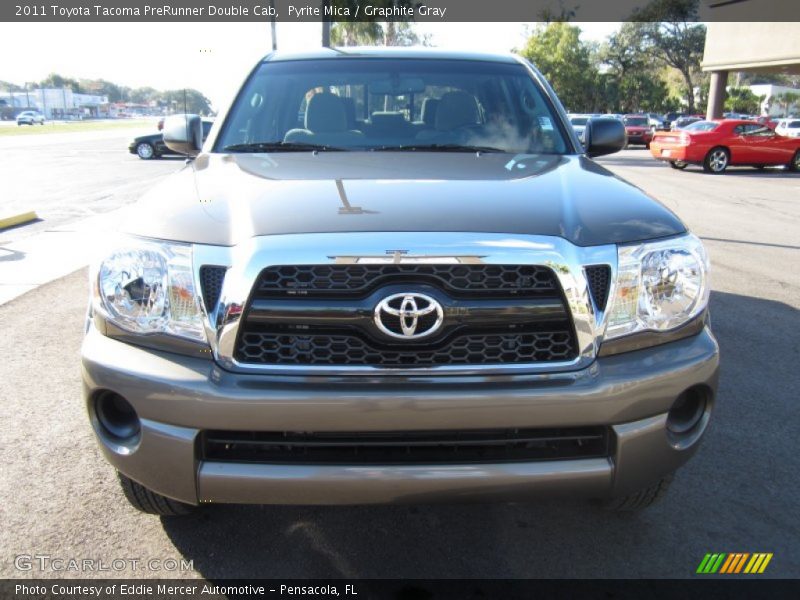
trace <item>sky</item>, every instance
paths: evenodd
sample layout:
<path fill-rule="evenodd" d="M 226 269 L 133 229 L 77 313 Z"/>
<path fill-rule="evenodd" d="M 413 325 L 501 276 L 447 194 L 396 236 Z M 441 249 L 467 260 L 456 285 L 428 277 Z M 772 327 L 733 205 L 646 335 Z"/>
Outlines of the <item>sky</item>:
<path fill-rule="evenodd" d="M 42 80 L 51 72 L 75 78 L 101 78 L 130 87 L 150 86 L 157 89 L 196 88 L 206 95 L 216 108 L 227 103 L 255 62 L 271 50 L 270 23 L 75 23 L 0 23 L 0 80 L 20 84 Z M 421 23 L 416 25 L 419 33 L 430 34 L 432 44 L 443 48 L 504 53 L 524 44 L 526 25 L 522 23 Z M 320 23 L 277 23 L 277 38 L 280 50 L 303 50 L 320 46 L 321 27 Z M 619 27 L 619 23 L 573 23 L 581 27 L 584 39 L 601 41 Z"/>

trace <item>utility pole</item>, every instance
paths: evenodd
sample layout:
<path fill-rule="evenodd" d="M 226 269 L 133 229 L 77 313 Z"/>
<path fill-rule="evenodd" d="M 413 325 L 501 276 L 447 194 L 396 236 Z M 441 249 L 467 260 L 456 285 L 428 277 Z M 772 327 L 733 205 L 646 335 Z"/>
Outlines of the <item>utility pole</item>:
<path fill-rule="evenodd" d="M 276 25 L 275 10 L 275 0 L 270 0 L 271 16 L 271 32 L 272 50 L 273 52 L 277 50 Z"/>
<path fill-rule="evenodd" d="M 329 0 L 322 0 L 322 35 L 322 47 L 331 47 L 331 41 L 330 37 L 331 31 L 331 22 L 327 18 L 325 13 L 329 5 Z"/>

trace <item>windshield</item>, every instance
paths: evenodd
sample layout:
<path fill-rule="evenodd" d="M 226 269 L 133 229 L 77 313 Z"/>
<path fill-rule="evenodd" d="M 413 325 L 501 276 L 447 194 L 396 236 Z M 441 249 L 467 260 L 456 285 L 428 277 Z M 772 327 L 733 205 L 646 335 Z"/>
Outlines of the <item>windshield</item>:
<path fill-rule="evenodd" d="M 589 119 L 585 117 L 575 117 L 570 119 L 571 124 L 574 125 L 581 126 L 585 126 L 587 123 Z"/>
<path fill-rule="evenodd" d="M 649 122 L 646 117 L 625 117 L 624 120 L 625 125 L 634 126 L 648 126 Z"/>
<path fill-rule="evenodd" d="M 689 125 L 684 129 L 687 131 L 710 131 L 715 129 L 719 124 L 711 121 L 698 121 Z"/>
<path fill-rule="evenodd" d="M 523 65 L 461 60 L 349 58 L 262 63 L 248 80 L 227 117 L 215 146 L 217 152 L 269 152 L 314 150 L 394 150 L 471 151 L 475 149 L 516 153 L 565 153 L 569 148 L 550 104 Z"/>

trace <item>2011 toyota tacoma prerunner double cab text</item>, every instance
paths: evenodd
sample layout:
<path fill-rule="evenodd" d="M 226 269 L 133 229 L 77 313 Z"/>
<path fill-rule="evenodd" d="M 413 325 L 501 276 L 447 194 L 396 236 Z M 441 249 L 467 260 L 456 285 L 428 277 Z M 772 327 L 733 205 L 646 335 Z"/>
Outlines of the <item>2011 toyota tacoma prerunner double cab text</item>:
<path fill-rule="evenodd" d="M 531 64 L 517 57 L 414 50 L 323 50 L 305 54 L 270 54 L 253 69 L 229 109 L 219 116 L 205 143 L 199 116 L 175 117 L 165 123 L 164 143 L 191 158 L 185 167 L 148 193 L 121 235 L 91 271 L 92 300 L 81 354 L 86 407 L 102 451 L 117 471 L 127 500 L 146 513 L 180 514 L 205 503 L 314 504 L 512 500 L 548 495 L 592 498 L 620 511 L 647 507 L 664 492 L 674 471 L 692 456 L 707 428 L 717 388 L 718 346 L 707 324 L 708 260 L 702 244 L 670 210 L 591 160 L 625 146 L 624 124 L 614 119 L 592 120 L 580 145 L 553 90 Z"/>

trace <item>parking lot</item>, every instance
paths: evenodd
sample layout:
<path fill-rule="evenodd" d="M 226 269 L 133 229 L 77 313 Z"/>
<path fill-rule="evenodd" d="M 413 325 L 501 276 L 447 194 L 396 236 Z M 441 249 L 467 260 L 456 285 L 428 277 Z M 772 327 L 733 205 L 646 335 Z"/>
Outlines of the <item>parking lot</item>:
<path fill-rule="evenodd" d="M 774 552 L 766 577 L 800 577 L 800 532 L 796 482 L 800 467 L 800 445 L 797 434 L 797 365 L 800 358 L 800 235 L 800 174 L 771 169 L 734 168 L 722 176 L 707 175 L 695 167 L 679 172 L 653 160 L 645 149 L 629 149 L 597 161 L 637 185 L 675 211 L 706 242 L 713 263 L 712 325 L 721 345 L 722 365 L 719 397 L 709 434 L 692 462 L 680 471 L 664 501 L 644 513 L 626 517 L 604 512 L 581 501 L 556 501 L 487 505 L 325 507 L 211 506 L 186 519 L 161 519 L 136 513 L 122 498 L 110 466 L 102 459 L 86 419 L 80 392 L 79 353 L 87 295 L 85 268 L 46 284 L 0 306 L 6 352 L 0 367 L 3 413 L 0 423 L 0 521 L 0 577 L 84 576 L 92 573 L 19 571 L 13 561 L 20 553 L 105 560 L 186 558 L 194 562 L 190 572 L 114 569 L 101 576 L 167 577 L 384 578 L 691 577 L 706 552 Z M 144 162 L 126 152 L 131 133 L 103 135 L 66 134 L 53 141 L 44 136 L 2 142 L 1 182 L 15 206 L 38 209 L 42 222 L 0 233 L 0 284 L 7 264 L 34 258 L 1 251 L 52 231 L 78 231 L 86 218 L 104 215 L 112 222 L 115 212 L 183 163 L 180 159 Z"/>

